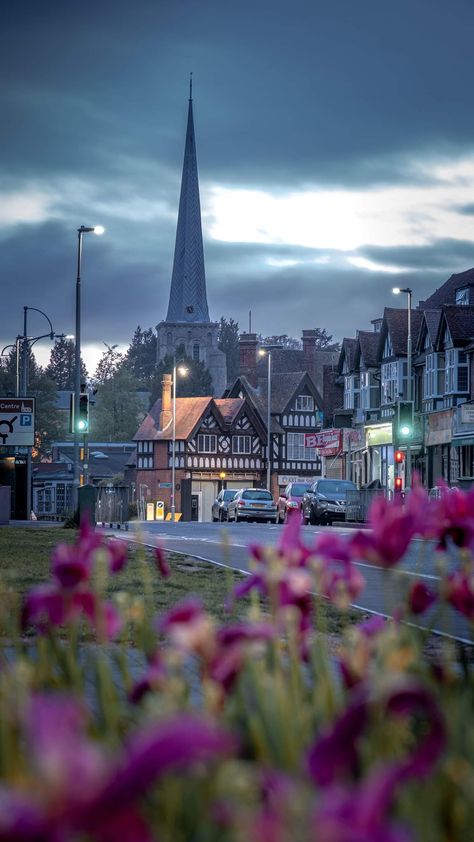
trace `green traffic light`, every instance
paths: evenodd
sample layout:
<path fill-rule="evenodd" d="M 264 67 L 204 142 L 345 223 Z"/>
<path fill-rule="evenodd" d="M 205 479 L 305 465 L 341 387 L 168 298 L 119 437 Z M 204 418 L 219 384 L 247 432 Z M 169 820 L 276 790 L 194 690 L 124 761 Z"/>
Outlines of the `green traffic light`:
<path fill-rule="evenodd" d="M 411 433 L 411 429 L 410 427 L 406 425 L 402 425 L 400 428 L 400 434 L 404 436 L 409 436 Z"/>
<path fill-rule="evenodd" d="M 78 424 L 77 426 L 79 431 L 86 431 L 88 427 L 88 425 L 86 421 L 84 420 L 79 420 Z"/>

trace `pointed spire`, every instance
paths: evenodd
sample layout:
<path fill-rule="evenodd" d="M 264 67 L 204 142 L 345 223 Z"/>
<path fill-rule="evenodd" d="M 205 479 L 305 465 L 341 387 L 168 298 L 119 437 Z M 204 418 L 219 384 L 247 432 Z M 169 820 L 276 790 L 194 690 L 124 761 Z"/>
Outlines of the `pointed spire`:
<path fill-rule="evenodd" d="M 204 261 L 198 176 L 193 118 L 192 73 L 190 79 L 190 93 L 186 137 L 173 267 L 169 304 L 166 322 L 206 323 L 210 322 L 207 300 Z"/>
<path fill-rule="evenodd" d="M 190 73 L 190 90 L 189 101 L 192 101 L 193 97 L 192 96 L 192 70 Z"/>

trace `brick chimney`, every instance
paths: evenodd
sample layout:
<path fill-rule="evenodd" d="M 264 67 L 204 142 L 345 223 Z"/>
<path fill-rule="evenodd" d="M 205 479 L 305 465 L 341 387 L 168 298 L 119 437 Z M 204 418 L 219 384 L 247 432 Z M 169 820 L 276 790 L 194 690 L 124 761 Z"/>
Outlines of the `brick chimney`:
<path fill-rule="evenodd" d="M 162 408 L 160 414 L 160 430 L 162 431 L 169 425 L 172 420 L 171 393 L 172 385 L 172 374 L 164 374 L 162 384 Z"/>
<path fill-rule="evenodd" d="M 316 341 L 317 331 L 313 329 L 302 331 L 303 357 L 303 370 L 308 372 L 312 377 L 314 374 L 316 355 Z"/>
<path fill-rule="evenodd" d="M 255 388 L 257 385 L 257 347 L 258 343 L 256 333 L 244 333 L 239 336 L 239 374 L 245 376 L 250 384 Z"/>

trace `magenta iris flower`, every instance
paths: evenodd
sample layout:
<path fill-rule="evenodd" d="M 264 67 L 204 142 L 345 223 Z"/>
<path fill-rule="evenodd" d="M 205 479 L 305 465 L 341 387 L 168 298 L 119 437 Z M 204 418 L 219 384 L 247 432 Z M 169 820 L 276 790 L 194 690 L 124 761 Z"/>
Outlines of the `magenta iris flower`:
<path fill-rule="evenodd" d="M 358 531 L 350 541 L 350 550 L 352 558 L 366 560 L 374 564 L 387 568 L 393 567 L 403 558 L 416 531 L 416 521 L 413 513 L 398 500 L 389 501 L 383 495 L 375 498 L 370 508 L 369 515 L 370 531 Z"/>
<path fill-rule="evenodd" d="M 424 613 L 437 599 L 437 595 L 423 582 L 419 581 L 415 581 L 409 589 L 407 600 L 409 609 L 412 613 L 416 615 Z"/>
<path fill-rule="evenodd" d="M 438 541 L 438 548 L 444 550 L 450 542 L 460 548 L 464 547 L 474 551 L 474 490 L 464 492 L 459 489 L 444 486 L 439 500 L 433 501 L 433 512 L 434 536 Z"/>
<path fill-rule="evenodd" d="M 319 786 L 325 787 L 340 779 L 354 776 L 357 768 L 358 760 L 357 743 L 365 728 L 368 716 L 367 705 L 364 698 L 353 703 L 328 730 L 327 732 L 318 738 L 308 755 L 308 768 L 311 776 Z"/>
<path fill-rule="evenodd" d="M 448 575 L 446 583 L 446 599 L 454 608 L 470 620 L 474 620 L 474 573 L 465 571 L 460 569 Z"/>
<path fill-rule="evenodd" d="M 163 548 L 159 546 L 157 546 L 154 551 L 155 561 L 156 566 L 158 570 L 163 578 L 167 578 L 170 574 L 170 567 L 165 555 Z"/>

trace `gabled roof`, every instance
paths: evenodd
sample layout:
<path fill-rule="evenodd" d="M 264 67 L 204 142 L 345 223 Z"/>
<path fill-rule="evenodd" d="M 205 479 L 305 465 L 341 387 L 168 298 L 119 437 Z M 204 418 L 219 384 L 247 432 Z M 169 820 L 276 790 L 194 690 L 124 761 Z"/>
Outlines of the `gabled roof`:
<path fill-rule="evenodd" d="M 187 440 L 191 438 L 199 427 L 204 417 L 210 412 L 214 415 L 224 430 L 233 425 L 246 406 L 246 399 L 238 397 L 215 399 L 211 397 L 176 398 L 176 415 L 175 436 L 177 440 Z M 171 440 L 173 436 L 173 426 L 171 420 L 164 430 L 160 430 L 160 418 L 162 402 L 159 398 L 152 407 L 134 437 L 134 441 L 149 440 Z M 263 432 L 260 424 L 259 432 Z"/>
<path fill-rule="evenodd" d="M 446 326 L 448 327 L 453 343 L 453 347 L 464 347 L 469 344 L 474 337 L 474 306 L 457 306 L 447 305 L 442 308 L 442 313 L 438 329 L 436 343 L 438 346 L 441 341 Z"/>
<path fill-rule="evenodd" d="M 348 371 L 353 371 L 354 357 L 354 353 L 357 340 L 354 338 L 344 338 L 341 345 L 341 349 L 338 362 L 338 375 L 343 373 L 344 360 L 347 362 Z"/>
<path fill-rule="evenodd" d="M 272 417 L 271 426 L 272 432 L 279 433 L 284 431 L 273 416 L 284 412 L 296 394 L 300 394 L 300 389 L 307 388 L 313 396 L 318 409 L 323 410 L 323 403 L 322 398 L 311 377 L 307 372 L 285 372 L 271 378 L 271 409 Z M 251 386 L 246 377 L 241 374 L 226 391 L 226 395 L 235 395 L 241 392 L 246 395 L 257 411 L 263 421 L 266 425 L 267 413 L 267 378 L 259 377 L 257 388 Z"/>
<path fill-rule="evenodd" d="M 455 305 L 455 290 L 464 286 L 474 285 L 474 267 L 461 273 L 454 274 L 426 300 L 419 304 L 424 309 L 438 309 L 445 305 Z"/>
<path fill-rule="evenodd" d="M 408 318 L 408 313 L 406 308 L 401 309 L 389 308 L 385 308 L 382 326 L 379 336 L 379 347 L 378 352 L 381 360 L 386 339 L 388 333 L 390 336 L 394 356 L 399 357 L 406 356 L 407 352 Z M 411 336 L 416 338 L 418 335 L 423 314 L 421 310 L 411 310 Z"/>
<path fill-rule="evenodd" d="M 365 368 L 377 367 L 379 363 L 378 353 L 379 345 L 379 333 L 374 331 L 359 331 L 357 337 L 353 355 L 354 368 L 358 368 L 361 362 Z"/>
<path fill-rule="evenodd" d="M 440 308 L 436 310 L 423 310 L 418 334 L 414 339 L 413 346 L 416 353 L 421 354 L 424 352 L 425 336 L 428 335 L 430 344 L 434 347 L 436 341 L 437 333 L 442 312 Z"/>

